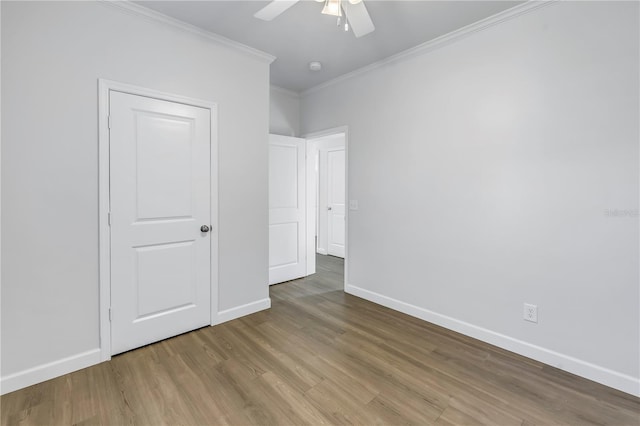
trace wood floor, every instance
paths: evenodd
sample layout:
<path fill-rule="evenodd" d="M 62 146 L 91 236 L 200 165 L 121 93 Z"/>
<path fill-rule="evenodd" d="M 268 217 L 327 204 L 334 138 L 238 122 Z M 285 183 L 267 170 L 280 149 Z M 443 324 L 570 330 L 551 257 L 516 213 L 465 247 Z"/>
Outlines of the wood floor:
<path fill-rule="evenodd" d="M 0 397 L 2 425 L 32 424 L 173 425 L 246 425 L 399 424 L 438 425 L 467 424 L 512 425 L 552 424 L 589 425 L 595 424 L 638 425 L 640 421 L 639 399 L 343 293 L 342 259 L 318 256 L 318 275 L 271 287 L 272 309 L 217 326 L 205 328 L 114 357 L 111 361 Z"/>

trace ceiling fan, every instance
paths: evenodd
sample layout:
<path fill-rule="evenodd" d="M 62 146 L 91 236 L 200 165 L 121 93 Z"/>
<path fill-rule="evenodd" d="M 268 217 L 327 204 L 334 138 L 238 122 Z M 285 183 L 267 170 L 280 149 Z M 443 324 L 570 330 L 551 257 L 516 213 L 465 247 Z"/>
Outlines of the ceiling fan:
<path fill-rule="evenodd" d="M 342 15 L 343 10 L 349 24 L 344 24 L 346 31 L 350 25 L 355 37 L 361 37 L 375 30 L 375 27 L 362 0 L 317 0 L 316 1 L 325 3 L 322 13 L 339 17 L 340 18 Z M 301 0 L 274 0 L 253 15 L 258 18 L 269 22 L 294 5 Z"/>

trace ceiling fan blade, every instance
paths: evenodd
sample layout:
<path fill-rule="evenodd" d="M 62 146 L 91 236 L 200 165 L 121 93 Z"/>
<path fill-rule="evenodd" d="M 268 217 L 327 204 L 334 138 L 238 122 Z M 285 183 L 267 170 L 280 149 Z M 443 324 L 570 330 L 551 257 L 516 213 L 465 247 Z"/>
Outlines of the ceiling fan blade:
<path fill-rule="evenodd" d="M 266 21 L 271 21 L 292 6 L 300 0 L 274 0 L 266 6 L 254 14 L 254 17 Z"/>
<path fill-rule="evenodd" d="M 358 38 L 375 31 L 375 27 L 366 8 L 364 0 L 356 4 L 352 4 L 348 1 L 343 1 L 342 6 L 348 21 L 354 34 Z"/>

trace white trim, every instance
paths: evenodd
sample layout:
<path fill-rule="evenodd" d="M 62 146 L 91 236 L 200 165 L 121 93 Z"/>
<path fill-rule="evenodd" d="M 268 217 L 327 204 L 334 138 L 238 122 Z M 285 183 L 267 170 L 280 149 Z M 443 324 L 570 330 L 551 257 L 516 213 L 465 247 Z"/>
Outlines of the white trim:
<path fill-rule="evenodd" d="M 215 173 L 210 174 L 210 201 L 211 221 L 210 266 L 211 292 L 210 290 L 211 304 L 210 322 L 212 326 L 219 310 L 219 224 L 219 178 L 218 133 L 218 112 L 216 103 L 210 106 L 211 115 L 210 120 L 211 127 L 210 134 L 210 168 Z"/>
<path fill-rule="evenodd" d="M 249 55 L 264 62 L 269 63 L 273 62 L 276 58 L 275 56 L 243 44 L 206 30 L 184 22 L 148 8 L 134 3 L 128 0 L 99 0 L 100 4 L 111 6 L 135 16 L 141 17 L 153 22 L 159 23 L 199 36 L 203 37 L 220 45 L 232 48 L 238 51 Z"/>
<path fill-rule="evenodd" d="M 99 208 L 98 216 L 99 224 L 99 305 L 101 361 L 111 360 L 111 349 L 110 330 L 109 309 L 111 305 L 110 292 L 110 233 L 108 219 L 108 215 L 110 208 L 109 159 L 109 130 L 108 126 L 109 106 L 109 81 L 98 79 L 99 94 L 98 92 L 99 111 L 98 123 L 99 133 L 98 147 L 99 155 L 99 162 L 98 166 L 99 182 L 98 194 Z"/>
<path fill-rule="evenodd" d="M 302 136 L 303 138 L 308 139 L 318 139 L 337 134 L 344 133 L 346 138 L 348 135 L 348 128 L 347 124 L 342 126 L 339 126 L 323 130 L 308 133 Z"/>
<path fill-rule="evenodd" d="M 315 141 L 305 140 L 306 170 L 305 168 L 306 180 L 305 202 L 306 210 L 306 248 L 305 252 L 306 258 L 306 272 L 305 277 L 316 273 L 316 248 L 317 244 L 316 235 L 317 224 L 316 220 L 317 212 L 317 207 L 316 203 L 317 199 L 316 165 L 317 155 L 317 145 Z"/>
<path fill-rule="evenodd" d="M 100 323 L 100 343 L 101 361 L 108 361 L 111 357 L 111 324 L 109 318 L 109 309 L 111 305 L 110 294 L 110 230 L 108 222 L 108 216 L 110 209 L 109 170 L 109 131 L 108 127 L 109 105 L 109 91 L 116 91 L 204 108 L 209 110 L 211 127 L 210 138 L 211 147 L 210 151 L 211 159 L 210 165 L 213 172 L 210 177 L 211 199 L 211 216 L 210 220 L 211 230 L 211 302 L 210 323 L 214 324 L 218 315 L 218 292 L 219 288 L 218 265 L 218 243 L 219 237 L 218 204 L 218 137 L 217 106 L 214 102 L 177 95 L 137 86 L 103 79 L 99 79 L 99 193 L 99 267 Z"/>
<path fill-rule="evenodd" d="M 271 298 L 266 298 L 257 301 L 251 302 L 246 304 L 222 311 L 218 311 L 217 317 L 215 321 L 212 325 L 216 325 L 264 310 L 271 308 Z"/>
<path fill-rule="evenodd" d="M 55 361 L 41 365 L 0 378 L 0 394 L 4 394 L 39 383 L 97 364 L 101 362 L 101 350 L 98 348 L 81 353 Z"/>
<path fill-rule="evenodd" d="M 270 89 L 274 92 L 299 100 L 300 99 L 300 95 L 298 92 L 284 88 L 280 87 L 281 86 L 270 85 Z"/>
<path fill-rule="evenodd" d="M 322 248 L 317 248 L 317 253 L 323 255 L 328 255 L 327 250 L 326 250 Z"/>
<path fill-rule="evenodd" d="M 346 204 L 345 209 L 345 246 L 344 269 L 344 279 L 343 286 L 346 292 L 348 280 L 349 238 L 350 212 L 348 206 L 350 197 L 349 190 L 349 129 L 347 125 L 344 125 L 309 133 L 302 136 L 308 141 L 318 139 L 332 135 L 344 133 L 345 165 L 345 200 Z M 327 255 L 326 250 L 323 254 L 321 250 L 317 250 L 319 254 Z"/>
<path fill-rule="evenodd" d="M 515 18 L 544 6 L 555 3 L 561 0 L 530 0 L 525 3 L 518 5 L 476 22 L 436 38 L 383 59 L 310 88 L 301 92 L 299 96 L 303 97 L 329 87 L 358 76 L 362 75 L 389 64 L 398 62 L 412 58 L 443 47 L 449 44 L 467 37 L 477 32 L 484 30 Z"/>
<path fill-rule="evenodd" d="M 1 25 L 2 20 L 1 17 L 1 6 L 0 8 L 0 94 L 1 92 L 2 80 L 1 76 L 2 62 L 1 47 L 2 45 L 1 40 L 2 36 Z M 1 274 L 2 265 L 1 258 L 2 260 L 1 251 L 1 240 L 2 242 L 1 233 L 1 224 L 0 226 L 0 307 L 1 305 L 1 299 L 2 287 L 1 280 L 2 272 Z M 1 170 L 1 155 L 2 137 L 1 126 L 2 119 L 1 106 L 1 101 L 0 103 L 0 176 L 2 175 Z M 0 190 L 0 224 L 2 223 L 1 218 L 1 214 L 2 210 L 1 205 L 1 188 Z M 0 337 L 0 355 L 2 352 L 2 346 L 1 342 L 2 340 Z M 0 379 L 0 393 L 1 395 L 2 384 Z M 0 188 L 2 187 L 0 177 Z M 0 319 L 0 330 L 2 329 Z"/>
<path fill-rule="evenodd" d="M 640 379 L 596 365 L 592 363 L 520 340 L 438 313 L 367 290 L 347 283 L 345 292 L 409 315 L 513 352 L 602 384 L 636 396 L 640 396 Z"/>
<path fill-rule="evenodd" d="M 190 97 L 175 94 L 147 88 L 131 84 L 104 79 L 99 79 L 100 83 L 107 86 L 107 89 L 146 97 L 194 106 L 212 110 L 213 111 L 217 111 L 217 104 L 211 101 Z"/>

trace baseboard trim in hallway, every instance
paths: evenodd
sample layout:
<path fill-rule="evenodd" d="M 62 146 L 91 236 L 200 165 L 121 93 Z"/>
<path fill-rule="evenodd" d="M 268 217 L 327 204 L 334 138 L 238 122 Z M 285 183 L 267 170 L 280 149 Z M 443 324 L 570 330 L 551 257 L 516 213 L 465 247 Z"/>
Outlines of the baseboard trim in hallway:
<path fill-rule="evenodd" d="M 271 298 L 266 298 L 229 309 L 218 312 L 217 317 L 212 321 L 212 325 L 216 325 L 264 310 L 271 308 Z"/>

